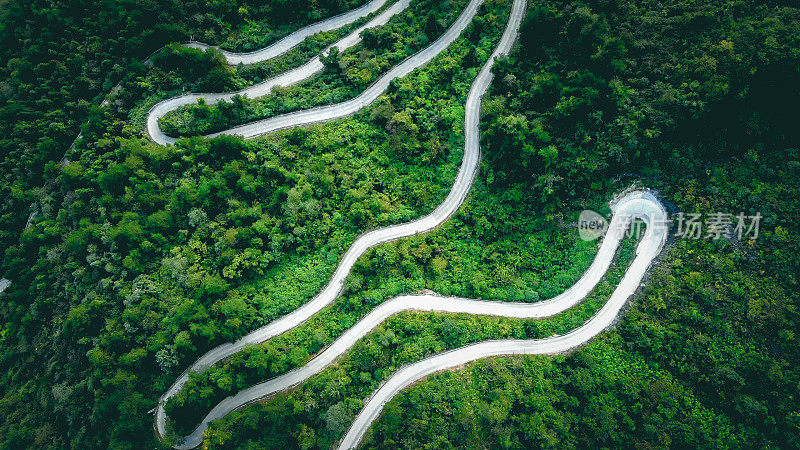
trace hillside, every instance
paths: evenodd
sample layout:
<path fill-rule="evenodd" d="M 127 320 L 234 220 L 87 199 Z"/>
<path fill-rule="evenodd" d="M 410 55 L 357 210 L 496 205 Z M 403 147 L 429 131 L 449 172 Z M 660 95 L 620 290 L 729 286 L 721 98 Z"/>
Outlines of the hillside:
<path fill-rule="evenodd" d="M 800 352 L 798 348 L 800 129 L 800 8 L 791 2 L 651 0 L 642 1 L 480 0 L 217 1 L 76 2 L 0 0 L 0 278 L 12 280 L 0 297 L 0 446 L 6 448 L 171 448 L 326 448 L 353 441 L 367 448 L 541 448 L 800 448 Z M 582 209 L 597 211 L 612 230 L 599 240 L 582 240 L 577 229 Z M 646 233 L 615 239 L 614 227 L 646 223 Z M 430 371 L 410 376 L 407 369 L 431 363 Z M 694 216 L 702 227 L 694 237 L 687 221 Z M 470 347 L 487 353 L 457 360 Z M 658 228 L 662 213 L 671 219 L 668 230 Z M 160 146 L 154 128 L 171 142 Z M 395 382 L 403 388 L 380 397 Z M 249 54 L 247 64 L 228 63 Z"/>

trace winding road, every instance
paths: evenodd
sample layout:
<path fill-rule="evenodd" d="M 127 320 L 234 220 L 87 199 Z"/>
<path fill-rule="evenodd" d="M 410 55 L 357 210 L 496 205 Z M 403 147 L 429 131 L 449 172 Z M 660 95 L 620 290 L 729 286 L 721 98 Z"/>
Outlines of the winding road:
<path fill-rule="evenodd" d="M 480 156 L 478 128 L 480 97 L 488 86 L 491 75 L 490 70 L 482 70 L 484 91 L 471 90 L 467 102 L 465 124 L 465 145 L 464 158 L 451 191 L 442 203 L 431 213 L 413 221 L 368 232 L 359 236 L 343 256 L 326 287 L 306 304 L 289 314 L 248 334 L 235 342 L 221 345 L 209 351 L 190 366 L 162 396 L 156 409 L 156 427 L 161 436 L 166 435 L 166 415 L 163 405 L 183 387 L 190 372 L 200 372 L 214 364 L 241 351 L 245 346 L 264 342 L 300 325 L 335 300 L 341 293 L 344 287 L 344 281 L 358 258 L 371 248 L 377 245 L 431 230 L 444 222 L 460 207 L 468 193 L 477 170 Z M 440 51 L 447 47 L 441 42 L 445 39 L 450 42 L 458 37 L 453 27 L 458 27 L 458 34 L 466 27 L 483 0 L 472 0 L 464 12 L 444 35 L 429 47 L 420 52 L 426 55 L 419 59 L 410 58 L 405 61 L 428 61 L 436 55 L 427 53 L 432 47 Z M 289 116 L 297 117 L 299 121 L 294 124 L 299 125 L 326 120 L 332 116 L 325 111 L 340 105 L 316 109 L 322 111 L 323 117 L 308 116 L 306 111 L 279 116 L 264 122 L 275 120 L 286 121 Z M 521 4 L 512 14 L 517 14 L 517 26 L 510 30 L 515 32 L 509 36 L 508 28 L 503 38 L 509 51 L 524 11 L 524 0 L 516 0 L 514 5 Z M 387 88 L 391 79 L 381 84 Z M 348 115 L 340 112 L 336 118 Z M 372 94 L 376 98 L 380 94 Z"/>
<path fill-rule="evenodd" d="M 220 101 L 231 102 L 235 96 L 255 98 L 267 95 L 276 87 L 287 87 L 301 82 L 322 71 L 324 67 L 320 56 L 316 56 L 301 66 L 242 90 L 228 93 L 195 93 L 183 95 L 162 101 L 153 106 L 148 113 L 146 129 L 150 137 L 157 143 L 163 145 L 173 144 L 179 139 L 165 135 L 159 126 L 159 120 L 167 114 L 183 106 L 194 105 L 201 99 L 210 104 Z M 305 28 L 291 34 L 265 49 L 250 53 L 240 53 L 222 52 L 228 64 L 253 64 L 274 58 L 292 49 L 307 37 L 319 32 L 328 31 L 350 24 L 379 10 L 388 0 L 374 0 L 366 5 L 350 13 L 344 14 Z M 411 0 L 399 0 L 390 7 L 342 39 L 324 49 L 321 53 L 327 55 L 331 48 L 337 47 L 340 52 L 361 42 L 360 33 L 366 29 L 384 25 L 395 15 L 408 7 Z M 245 126 L 223 131 L 209 136 L 214 137 L 222 134 L 239 135 L 249 139 L 279 129 L 309 123 L 301 121 L 289 114 L 273 118 L 281 121 L 263 124 L 270 121 L 257 121 Z M 316 122 L 335 119 L 347 115 L 345 106 L 331 105 L 331 111 L 312 113 L 304 110 L 305 116 L 312 115 Z M 202 49 L 213 48 L 205 44 L 192 42 L 186 46 Z"/>
<path fill-rule="evenodd" d="M 666 241 L 665 212 L 659 201 L 648 192 L 638 191 L 626 195 L 612 206 L 613 218 L 593 263 L 577 283 L 555 298 L 537 303 L 492 302 L 434 295 L 406 295 L 393 298 L 377 307 L 305 365 L 228 397 L 214 407 L 190 435 L 180 438 L 174 448 L 186 449 L 198 446 L 209 423 L 241 407 L 272 394 L 300 384 L 333 363 L 367 333 L 389 317 L 402 311 L 413 310 L 479 314 L 523 318 L 541 318 L 560 313 L 582 301 L 594 288 L 610 267 L 626 228 L 635 219 L 640 218 L 648 223 L 647 231 L 637 247 L 637 255 L 609 300 L 600 311 L 582 326 L 565 335 L 535 340 L 504 340 L 483 342 L 433 356 L 405 367 L 388 379 L 367 401 L 340 444 L 341 449 L 357 446 L 388 400 L 410 384 L 430 374 L 488 356 L 510 354 L 551 354 L 565 351 L 585 343 L 611 325 L 627 299 L 633 294 Z M 262 343 L 300 325 L 330 304 L 341 294 L 345 280 L 357 259 L 374 246 L 434 229 L 447 220 L 463 203 L 471 187 L 479 166 L 480 152 L 479 120 L 481 99 L 492 81 L 491 69 L 496 59 L 508 53 L 516 40 L 525 11 L 526 0 L 514 0 L 506 29 L 493 54 L 484 65 L 472 85 L 465 106 L 465 133 L 464 156 L 452 188 L 445 200 L 430 214 L 413 221 L 368 232 L 361 235 L 344 254 L 328 284 L 310 301 L 293 312 L 256 330 L 237 341 L 216 347 L 194 362 L 160 398 L 156 411 L 156 430 L 162 438 L 166 435 L 166 417 L 164 406 L 169 399 L 180 391 L 190 372 L 199 372 L 253 344 Z M 355 99 L 342 103 L 284 115 L 234 128 L 218 134 L 233 134 L 251 138 L 280 129 L 345 117 L 371 104 L 387 89 L 392 79 L 403 76 L 428 63 L 452 43 L 472 20 L 483 0 L 472 0 L 452 26 L 431 45 L 393 68 Z M 233 94 L 192 94 L 161 102 L 155 106 L 148 117 L 148 131 L 155 141 L 165 145 L 175 140 L 165 136 L 158 130 L 158 118 L 189 101 L 196 102 L 197 95 L 210 99 L 220 99 Z M 246 55 L 226 54 L 230 61 L 253 61 L 281 54 L 274 47 L 284 52 L 301 41 L 291 35 L 272 47 Z M 409 0 L 400 0 L 361 28 L 375 26 L 408 6 Z M 340 23 L 350 19 L 355 20 L 379 9 L 384 2 L 376 0 L 358 10 L 336 18 Z M 263 83 L 295 83 L 311 75 L 302 67 Z M 306 33 L 311 26 L 296 33 Z M 343 40 L 354 39 L 352 34 Z"/>
<path fill-rule="evenodd" d="M 388 0 L 374 0 L 356 9 L 313 24 L 292 33 L 269 46 L 253 52 L 241 53 L 231 52 L 198 42 L 191 42 L 186 46 L 203 50 L 214 48 L 221 52 L 229 65 L 236 65 L 240 64 L 249 65 L 272 59 L 287 52 L 315 34 L 334 30 L 350 24 L 377 11 L 386 4 Z M 360 31 L 371 26 L 365 26 L 350 35 L 345 39 L 356 40 Z"/>
<path fill-rule="evenodd" d="M 338 448 L 355 448 L 361 441 L 388 401 L 411 384 L 435 372 L 458 367 L 466 363 L 491 356 L 519 354 L 532 355 L 558 354 L 583 345 L 613 324 L 625 303 L 636 291 L 653 261 L 660 253 L 667 239 L 666 211 L 659 201 L 648 192 L 635 192 L 625 197 L 615 205 L 614 216 L 593 264 L 577 284 L 587 278 L 592 279 L 591 271 L 599 263 L 608 266 L 605 262 L 610 255 L 603 251 L 612 246 L 616 249 L 629 223 L 634 219 L 642 219 L 648 224 L 647 229 L 636 250 L 636 256 L 610 298 L 598 312 L 582 326 L 562 336 L 529 340 L 508 339 L 482 342 L 432 356 L 406 366 L 393 374 L 365 403 L 340 444 Z M 449 299 L 453 307 L 444 311 L 526 318 L 539 317 L 555 314 L 571 306 L 581 298 L 561 295 L 553 300 L 534 304 L 500 303 L 489 306 L 484 302 L 462 299 Z M 429 304 L 437 305 L 430 309 L 439 311 L 437 299 L 430 299 Z M 421 307 L 409 309 L 426 309 Z"/>

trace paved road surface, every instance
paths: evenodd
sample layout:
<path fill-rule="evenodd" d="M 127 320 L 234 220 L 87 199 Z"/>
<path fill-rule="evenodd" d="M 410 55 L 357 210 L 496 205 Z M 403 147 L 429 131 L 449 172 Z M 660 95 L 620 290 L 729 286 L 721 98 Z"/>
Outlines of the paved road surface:
<path fill-rule="evenodd" d="M 251 98 L 257 98 L 268 94 L 276 87 L 284 87 L 296 84 L 310 78 L 325 67 L 317 55 L 304 65 L 237 92 L 225 93 L 196 93 L 183 95 L 162 101 L 152 107 L 147 116 L 147 133 L 157 143 L 163 145 L 174 144 L 178 139 L 165 135 L 159 125 L 159 120 L 167 114 L 183 106 L 197 104 L 197 100 L 204 99 L 208 105 L 221 101 L 231 102 L 236 95 Z M 251 64 L 271 59 L 291 49 L 314 32 L 325 31 L 349 24 L 376 11 L 385 4 L 387 0 L 375 0 L 356 11 L 358 14 L 348 13 L 321 23 L 328 25 L 320 29 L 317 25 L 313 25 L 292 34 L 266 49 L 251 53 L 243 54 L 223 52 L 230 64 L 246 63 Z M 408 7 L 410 0 L 398 0 L 397 2 L 347 36 L 323 50 L 321 54 L 327 54 L 335 45 L 341 52 L 361 42 L 360 34 L 364 29 L 373 28 L 385 24 L 395 15 Z M 198 48 L 209 48 L 204 44 L 190 43 L 186 46 Z M 211 135 L 216 136 L 222 134 L 239 134 L 233 129 Z M 335 117 L 328 118 L 321 115 L 315 121 L 330 120 Z M 254 125 L 262 122 L 253 122 Z"/>
<path fill-rule="evenodd" d="M 636 257 L 627 270 L 622 280 L 602 309 L 582 326 L 564 335 L 542 339 L 522 340 L 511 339 L 482 342 L 432 356 L 406 366 L 393 374 L 366 402 L 338 447 L 344 449 L 357 447 L 388 401 L 411 384 L 433 373 L 461 366 L 466 363 L 491 356 L 516 354 L 535 355 L 555 354 L 567 351 L 586 343 L 613 324 L 621 308 L 639 286 L 647 270 L 661 251 L 666 240 L 667 230 L 665 226 L 666 213 L 662 205 L 648 193 L 634 193 L 617 204 L 618 208 L 603 242 L 604 247 L 610 240 L 619 243 L 619 239 L 624 233 L 624 226 L 633 218 L 643 218 L 648 224 L 645 235 L 637 247 Z M 490 309 L 483 305 L 462 305 L 467 311 L 452 311 L 520 317 L 537 317 L 536 304 L 529 305 L 529 316 L 523 312 L 526 305 L 513 304 L 503 305 Z M 607 257 L 599 253 L 594 263 Z"/>
<path fill-rule="evenodd" d="M 322 371 L 350 349 L 364 336 L 391 316 L 404 311 L 429 311 L 523 318 L 545 318 L 562 312 L 582 301 L 601 279 L 610 265 L 625 233 L 626 226 L 635 218 L 641 218 L 656 225 L 649 228 L 637 248 L 637 256 L 609 301 L 600 312 L 582 327 L 566 335 L 538 340 L 510 340 L 477 344 L 431 357 L 409 366 L 396 373 L 370 398 L 341 445 L 348 448 L 358 443 L 370 425 L 378 416 L 386 402 L 404 388 L 430 373 L 458 366 L 466 362 L 493 355 L 513 354 L 551 354 L 568 350 L 586 342 L 612 324 L 619 309 L 638 286 L 644 273 L 665 242 L 666 229 L 657 225 L 664 222 L 664 212 L 660 203 L 646 192 L 633 192 L 615 204 L 615 213 L 607 233 L 592 265 L 575 285 L 553 299 L 536 303 L 497 302 L 438 296 L 434 294 L 398 296 L 381 304 L 305 365 L 280 376 L 253 386 L 223 400 L 210 411 L 192 434 L 186 437 L 183 449 L 199 444 L 208 423 L 221 418 L 238 408 L 280 391 L 284 391 L 305 381 Z"/>
<path fill-rule="evenodd" d="M 388 317 L 401 311 L 416 310 L 469 313 L 524 318 L 547 317 L 566 310 L 584 299 L 604 275 L 611 264 L 626 225 L 634 218 L 642 218 L 649 223 L 646 234 L 637 247 L 637 256 L 607 304 L 587 323 L 566 335 L 537 340 L 508 340 L 484 342 L 431 357 L 403 368 L 384 383 L 367 402 L 341 443 L 344 449 L 358 444 L 387 401 L 411 383 L 434 372 L 492 355 L 516 353 L 533 354 L 557 353 L 581 345 L 612 324 L 625 300 L 633 293 L 665 242 L 666 232 L 661 225 L 664 215 L 663 206 L 647 192 L 633 192 L 614 204 L 614 216 L 593 263 L 576 284 L 555 298 L 534 304 L 491 302 L 433 295 L 405 295 L 389 300 L 375 309 L 304 366 L 240 392 L 222 401 L 209 412 L 192 434 L 179 440 L 176 448 L 191 448 L 200 444 L 208 424 L 249 403 L 299 384 L 324 369 L 355 344 L 358 340 Z M 473 182 L 478 166 L 480 153 L 478 124 L 481 98 L 492 81 L 491 68 L 496 57 L 507 54 L 515 42 L 525 10 L 525 0 L 515 0 L 506 30 L 494 53 L 473 83 L 466 103 L 464 158 L 450 194 L 433 212 L 414 221 L 369 232 L 359 237 L 344 255 L 327 286 L 311 301 L 293 312 L 249 334 L 238 341 L 217 347 L 196 361 L 161 398 L 156 413 L 157 430 L 162 437 L 165 433 L 166 417 L 162 405 L 179 391 L 188 378 L 187 372 L 201 371 L 217 362 L 238 352 L 247 345 L 264 342 L 303 323 L 338 297 L 343 289 L 343 282 L 357 259 L 373 246 L 433 229 L 449 218 L 462 204 Z M 236 128 L 228 131 L 249 138 L 276 130 L 335 118 L 350 114 L 368 105 L 384 92 L 392 78 L 404 76 L 431 60 L 455 40 L 475 15 L 482 0 L 473 0 L 454 24 L 434 44 L 395 67 L 356 99 L 339 104 L 285 115 Z"/>
<path fill-rule="evenodd" d="M 166 432 L 166 414 L 163 407 L 167 400 L 176 394 L 188 379 L 188 373 L 202 371 L 219 361 L 239 352 L 247 345 L 260 343 L 294 328 L 303 323 L 337 298 L 343 290 L 345 279 L 358 258 L 371 248 L 377 245 L 430 230 L 438 226 L 453 214 L 463 202 L 472 184 L 479 163 L 479 134 L 478 127 L 480 96 L 476 94 L 469 97 L 467 103 L 465 134 L 465 151 L 464 158 L 450 193 L 442 203 L 430 214 L 413 221 L 368 232 L 358 237 L 341 259 L 332 277 L 324 289 L 306 304 L 289 314 L 269 324 L 254 331 L 235 342 L 221 345 L 209 351 L 190 366 L 162 396 L 156 409 L 156 424 L 159 435 L 164 436 Z M 458 36 L 454 30 L 463 31 L 483 0 L 472 0 L 460 17 L 446 33 L 430 47 L 421 52 L 427 52 L 433 47 L 440 53 L 445 47 L 442 40 L 451 41 Z M 308 122 L 301 121 L 297 126 Z M 428 60 L 433 56 L 427 55 Z"/>
<path fill-rule="evenodd" d="M 334 30 L 350 24 L 377 11 L 386 4 L 388 0 L 374 0 L 359 8 L 308 26 L 293 33 L 267 47 L 256 51 L 245 53 L 237 53 L 224 50 L 198 42 L 191 42 L 187 46 L 204 50 L 211 48 L 217 48 L 223 55 L 229 65 L 243 64 L 247 65 L 265 61 L 282 55 L 301 43 L 307 38 L 315 34 Z"/>

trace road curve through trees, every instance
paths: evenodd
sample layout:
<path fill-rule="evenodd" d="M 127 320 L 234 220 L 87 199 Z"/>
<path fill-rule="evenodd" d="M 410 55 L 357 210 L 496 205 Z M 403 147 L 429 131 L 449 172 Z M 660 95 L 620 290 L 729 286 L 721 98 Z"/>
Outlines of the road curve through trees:
<path fill-rule="evenodd" d="M 484 342 L 430 357 L 401 369 L 382 385 L 368 400 L 340 444 L 342 448 L 354 447 L 359 443 L 388 400 L 410 384 L 432 373 L 488 356 L 516 353 L 525 354 L 549 354 L 561 352 L 583 344 L 612 324 L 622 306 L 639 285 L 652 262 L 662 249 L 666 239 L 664 207 L 650 193 L 638 191 L 627 195 L 613 205 L 613 218 L 593 263 L 577 283 L 555 298 L 533 304 L 504 302 L 491 302 L 433 295 L 404 295 L 389 300 L 376 308 L 305 365 L 228 397 L 214 407 L 190 435 L 178 439 L 175 448 L 186 449 L 198 446 L 209 423 L 241 407 L 274 393 L 297 385 L 323 370 L 349 349 L 362 337 L 388 317 L 402 311 L 417 310 L 466 313 L 524 318 L 548 317 L 570 308 L 585 298 L 608 270 L 628 224 L 638 217 L 648 222 L 647 232 L 637 247 L 637 255 L 610 299 L 600 311 L 581 327 L 565 335 L 536 340 L 505 340 Z M 464 156 L 452 188 L 445 200 L 430 214 L 413 221 L 368 232 L 358 237 L 342 258 L 328 284 L 310 301 L 293 312 L 256 330 L 237 341 L 216 347 L 201 357 L 186 370 L 160 399 L 156 409 L 156 429 L 162 439 L 166 434 L 165 403 L 183 387 L 190 372 L 198 372 L 242 350 L 245 346 L 264 342 L 300 325 L 334 301 L 342 292 L 345 279 L 358 258 L 375 245 L 431 230 L 446 221 L 463 203 L 471 187 L 479 165 L 480 147 L 479 119 L 481 99 L 492 81 L 491 67 L 498 57 L 508 54 L 516 40 L 525 11 L 526 0 L 514 0 L 507 27 L 496 49 L 472 84 L 465 107 L 465 133 Z M 403 76 L 427 63 L 453 42 L 472 20 L 483 0 L 472 0 L 454 24 L 432 45 L 396 66 L 358 97 L 348 102 L 280 116 L 222 132 L 252 138 L 279 129 L 344 117 L 372 103 L 388 86 L 392 79 Z M 408 4 L 401 1 L 392 6 Z"/>
<path fill-rule="evenodd" d="M 196 41 L 191 42 L 186 46 L 203 50 L 214 48 L 221 52 L 229 65 L 236 65 L 240 64 L 249 65 L 275 58 L 287 52 L 301 43 L 307 38 L 315 34 L 334 30 L 350 24 L 377 11 L 386 4 L 388 0 L 374 0 L 356 9 L 336 16 L 308 26 L 292 33 L 269 46 L 253 52 L 239 53 L 231 52 Z"/>
<path fill-rule="evenodd" d="M 516 354 L 552 354 L 562 352 L 583 344 L 612 324 L 619 310 L 638 287 L 645 272 L 660 251 L 666 239 L 665 213 L 660 203 L 647 192 L 632 192 L 614 204 L 614 216 L 593 263 L 577 283 L 558 296 L 542 302 L 530 303 L 486 301 L 440 296 L 435 294 L 403 295 L 388 300 L 377 307 L 306 364 L 277 377 L 253 386 L 223 400 L 210 411 L 191 435 L 187 436 L 177 448 L 190 448 L 200 444 L 208 424 L 245 405 L 300 384 L 319 373 L 343 355 L 363 337 L 388 318 L 403 311 L 427 311 L 509 317 L 523 319 L 550 317 L 566 310 L 577 304 L 591 292 L 610 266 L 628 226 L 635 219 L 643 219 L 648 225 L 645 235 L 637 247 L 636 257 L 610 299 L 598 313 L 581 327 L 566 335 L 536 340 L 509 340 L 484 342 L 430 357 L 408 366 L 395 373 L 365 404 L 341 444 L 342 449 L 356 446 L 389 399 L 414 382 L 432 373 L 461 365 L 467 362 L 493 355 Z"/>
<path fill-rule="evenodd" d="M 236 92 L 224 93 L 195 93 L 182 95 L 165 100 L 154 105 L 148 113 L 146 128 L 149 135 L 156 143 L 163 145 L 173 144 L 179 139 L 165 135 L 159 126 L 159 120 L 167 114 L 183 106 L 194 105 L 201 99 L 210 104 L 220 101 L 231 102 L 235 96 L 255 98 L 267 95 L 276 87 L 287 87 L 305 80 L 322 71 L 324 65 L 319 54 L 303 65 L 257 84 Z M 227 63 L 233 65 L 240 64 L 253 64 L 275 58 L 295 47 L 307 37 L 319 32 L 328 31 L 350 24 L 379 10 L 388 0 L 375 0 L 353 12 L 341 15 L 307 27 L 289 35 L 271 46 L 259 51 L 241 54 L 222 51 Z M 399 0 L 378 15 L 340 40 L 323 50 L 320 55 L 327 55 L 334 46 L 341 52 L 361 42 L 361 32 L 366 29 L 384 25 L 395 15 L 408 7 L 411 0 Z M 207 49 L 212 47 L 201 43 L 191 42 L 185 45 L 194 48 Z M 229 134 L 238 134 L 233 129 L 212 135 Z M 316 121 L 325 120 L 321 118 Z"/>
<path fill-rule="evenodd" d="M 404 367 L 396 372 L 367 400 L 339 445 L 340 449 L 355 448 L 361 441 L 388 401 L 411 384 L 433 373 L 457 367 L 482 358 L 501 355 L 544 355 L 564 352 L 584 344 L 612 325 L 616 319 L 620 310 L 640 285 L 649 267 L 661 251 L 667 239 L 666 212 L 660 202 L 647 192 L 634 192 L 618 202 L 612 221 L 593 265 L 609 256 L 602 251 L 610 241 L 616 249 L 628 226 L 633 219 L 643 219 L 647 224 L 647 229 L 636 250 L 636 256 L 610 298 L 600 310 L 582 326 L 564 335 L 541 339 L 523 340 L 513 339 L 486 341 L 435 355 Z M 555 305 L 544 304 L 540 311 L 537 304 L 500 303 L 489 307 L 483 302 L 460 300 L 460 308 L 447 309 L 447 311 L 516 317 L 538 317 L 537 313 L 555 313 L 559 308 Z M 565 299 L 564 306 L 569 307 L 570 302 Z M 548 306 L 553 310 L 547 312 Z"/>
<path fill-rule="evenodd" d="M 480 157 L 478 124 L 481 93 L 472 89 L 467 101 L 465 124 L 465 144 L 463 161 L 450 192 L 443 202 L 430 214 L 406 223 L 387 227 L 365 233 L 358 237 L 345 253 L 328 283 L 312 300 L 291 313 L 252 332 L 235 342 L 221 345 L 211 350 L 194 362 L 161 397 L 156 408 L 156 425 L 159 435 L 163 437 L 166 433 L 166 415 L 163 405 L 183 387 L 190 372 L 200 372 L 214 364 L 242 350 L 245 346 L 263 342 L 294 328 L 303 323 L 337 298 L 344 288 L 344 281 L 358 258 L 371 248 L 377 245 L 430 230 L 440 225 L 458 209 L 466 197 L 476 173 Z M 506 42 L 504 55 L 511 48 L 524 12 L 524 0 L 515 0 L 511 19 L 516 25 L 506 30 L 501 42 Z M 463 32 L 483 0 L 472 0 L 468 6 L 453 26 Z M 487 88 L 491 73 L 485 69 L 482 73 Z M 452 41 L 458 36 L 451 27 L 448 40 Z M 441 46 L 442 37 L 435 43 L 440 53 L 446 46 Z M 428 61 L 436 55 L 425 55 Z M 495 52 L 490 61 L 501 53 Z M 309 123 L 302 120 L 295 125 Z"/>

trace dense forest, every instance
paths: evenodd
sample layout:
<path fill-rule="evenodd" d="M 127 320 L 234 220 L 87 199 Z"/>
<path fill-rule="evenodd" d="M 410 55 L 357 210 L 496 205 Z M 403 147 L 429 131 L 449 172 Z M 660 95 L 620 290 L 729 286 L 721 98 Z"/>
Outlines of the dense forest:
<path fill-rule="evenodd" d="M 102 114 L 95 106 L 121 80 L 139 76 L 147 70 L 142 61 L 153 52 L 170 43 L 191 38 L 212 43 L 221 43 L 235 50 L 255 50 L 299 27 L 358 6 L 365 1 L 273 1 L 250 5 L 233 1 L 211 2 L 124 1 L 102 2 L 80 1 L 43 1 L 26 2 L 10 0 L 0 4 L 0 116 L 0 152 L 3 177 L 0 216 L 3 248 L 16 241 L 28 217 L 29 205 L 45 194 L 36 190 L 53 177 L 57 164 L 90 116 L 97 121 Z M 187 70 L 191 83 L 201 83 L 216 67 L 197 60 L 198 65 Z"/>
<path fill-rule="evenodd" d="M 468 2 L 464 0 L 443 2 L 415 2 L 385 26 L 364 30 L 362 43 L 341 53 L 337 50 L 324 59 L 325 69 L 320 75 L 298 85 L 276 90 L 275 94 L 256 99 L 238 98 L 233 102 L 220 101 L 215 105 L 200 104 L 186 107 L 168 114 L 159 122 L 163 131 L 170 136 L 192 136 L 208 134 L 260 119 L 271 117 L 285 113 L 348 100 L 355 97 L 371 84 L 384 72 L 423 48 L 438 37 L 460 14 Z M 248 74 L 254 70 L 249 66 L 242 66 L 242 74 Z M 478 18 L 475 23 L 481 23 L 483 18 Z"/>
<path fill-rule="evenodd" d="M 800 129 L 800 10 L 794 2 L 729 0 L 561 1 L 530 0 L 517 48 L 496 64 L 494 84 L 482 103 L 482 167 L 465 205 L 436 231 L 376 247 L 359 260 L 340 299 L 301 326 L 193 376 L 167 405 L 172 432 L 187 433 L 220 398 L 303 364 L 381 302 L 396 295 L 430 289 L 442 294 L 505 301 L 535 302 L 555 296 L 577 280 L 595 257 L 596 243 L 581 241 L 572 225 L 584 207 L 607 213 L 609 198 L 632 185 L 655 189 L 672 212 L 762 214 L 756 240 L 674 238 L 615 328 L 567 356 L 490 358 L 422 381 L 392 400 L 366 438 L 365 448 L 711 447 L 800 448 L 800 352 L 798 348 Z M 200 354 L 298 308 L 325 285 L 342 253 L 362 231 L 413 219 L 432 210 L 448 193 L 462 156 L 464 103 L 469 86 L 505 28 L 511 1 L 487 0 L 466 32 L 430 64 L 395 83 L 377 103 L 344 120 L 276 133 L 257 139 L 186 137 L 168 148 L 151 143 L 143 132 L 144 115 L 155 102 L 186 91 L 238 89 L 300 64 L 355 26 L 313 37 L 282 57 L 252 66 L 227 67 L 219 54 L 169 44 L 192 38 L 238 51 L 256 50 L 305 25 L 356 7 L 365 1 L 265 2 L 77 2 L 9 0 L 0 4 L 0 237 L 0 275 L 14 281 L 0 299 L 0 445 L 4 448 L 158 448 L 151 412 L 162 392 Z M 389 318 L 332 366 L 298 387 L 215 421 L 204 438 L 207 448 L 328 448 L 341 438 L 366 397 L 400 366 L 444 350 L 496 337 L 539 338 L 576 329 L 604 304 L 633 256 L 635 241 L 626 239 L 610 272 L 585 302 L 545 321 L 411 312 Z M 164 130 L 187 137 L 268 116 L 352 98 L 383 72 L 442 33 L 467 3 L 461 0 L 412 0 L 409 10 L 365 34 L 363 43 L 326 61 L 326 70 L 304 83 L 258 99 L 187 107 L 162 119 Z"/>
<path fill-rule="evenodd" d="M 681 211 L 761 212 L 765 217 L 757 241 L 676 241 L 616 330 L 567 358 L 504 358 L 476 363 L 462 372 L 440 374 L 391 401 L 365 447 L 419 447 L 435 438 L 434 446 L 479 447 L 678 447 L 797 448 L 800 444 L 800 412 L 796 403 L 800 379 L 796 332 L 798 324 L 797 196 L 794 191 L 800 180 L 800 156 L 796 108 L 800 99 L 800 11 L 781 3 L 719 2 L 568 2 L 534 1 L 531 5 L 519 52 L 499 65 L 493 96 L 485 108 L 485 177 L 494 189 L 525 188 L 546 211 L 560 211 L 564 204 L 595 190 L 605 192 L 619 184 L 638 183 L 658 188 Z"/>

